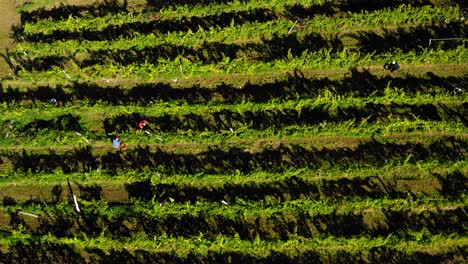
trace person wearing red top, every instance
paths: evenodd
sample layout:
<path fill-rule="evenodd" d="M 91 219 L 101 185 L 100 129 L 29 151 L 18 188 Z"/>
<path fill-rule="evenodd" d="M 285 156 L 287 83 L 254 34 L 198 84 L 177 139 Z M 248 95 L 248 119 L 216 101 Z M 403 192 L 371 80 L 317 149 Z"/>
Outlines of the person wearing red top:
<path fill-rule="evenodd" d="M 141 129 L 145 129 L 144 128 L 148 123 L 148 121 L 144 119 L 142 120 L 138 123 L 138 127 Z"/>

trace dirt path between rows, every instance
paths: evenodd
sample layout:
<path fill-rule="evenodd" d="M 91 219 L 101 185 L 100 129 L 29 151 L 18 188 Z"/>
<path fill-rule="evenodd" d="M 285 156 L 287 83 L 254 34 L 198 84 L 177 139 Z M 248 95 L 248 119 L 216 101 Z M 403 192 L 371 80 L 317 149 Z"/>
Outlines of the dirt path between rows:
<path fill-rule="evenodd" d="M 13 47 L 13 40 L 9 36 L 12 25 L 20 23 L 20 19 L 19 15 L 15 10 L 16 5 L 21 1 L 19 0 L 0 0 L 0 53 L 5 53 L 5 49 Z M 0 79 L 10 75 L 11 71 L 4 59 L 0 57 Z"/>

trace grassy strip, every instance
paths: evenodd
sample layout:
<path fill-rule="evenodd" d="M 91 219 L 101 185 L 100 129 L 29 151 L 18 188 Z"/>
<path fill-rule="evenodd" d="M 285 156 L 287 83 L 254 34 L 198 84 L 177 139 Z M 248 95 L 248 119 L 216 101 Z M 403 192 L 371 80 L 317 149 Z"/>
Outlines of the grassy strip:
<path fill-rule="evenodd" d="M 70 6 L 76 4 L 85 5 L 89 5 L 97 1 L 93 0 L 43 0 L 27 1 L 23 0 L 20 6 L 17 7 L 17 12 L 24 13 L 22 12 L 32 13 L 43 10 L 48 10 L 56 8 L 58 6 L 65 6 L 69 5 Z M 132 1 L 136 1 L 134 0 L 129 0 Z"/>

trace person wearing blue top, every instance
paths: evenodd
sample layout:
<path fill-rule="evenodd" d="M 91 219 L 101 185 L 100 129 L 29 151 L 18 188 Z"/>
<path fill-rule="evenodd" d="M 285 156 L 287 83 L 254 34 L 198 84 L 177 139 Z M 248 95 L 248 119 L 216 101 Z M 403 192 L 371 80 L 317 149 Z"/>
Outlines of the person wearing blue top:
<path fill-rule="evenodd" d="M 114 137 L 112 140 L 112 146 L 115 148 L 119 149 L 120 147 L 121 141 L 120 143 L 120 138 L 118 137 Z"/>

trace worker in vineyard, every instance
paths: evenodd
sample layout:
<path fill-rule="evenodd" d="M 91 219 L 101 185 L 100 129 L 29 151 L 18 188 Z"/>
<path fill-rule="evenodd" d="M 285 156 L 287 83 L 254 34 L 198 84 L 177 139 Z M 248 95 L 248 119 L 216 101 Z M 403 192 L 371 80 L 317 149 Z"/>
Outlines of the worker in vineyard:
<path fill-rule="evenodd" d="M 134 128 L 134 130 L 135 132 L 139 130 L 143 131 L 147 134 L 149 134 L 151 133 L 147 130 L 149 130 L 149 125 L 148 127 L 149 122 L 146 120 L 145 119 L 141 120 L 138 124 L 137 127 Z"/>
<path fill-rule="evenodd" d="M 120 143 L 120 138 L 116 136 L 112 138 L 112 146 L 117 149 L 121 148 L 120 147 L 121 141 Z"/>
<path fill-rule="evenodd" d="M 141 129 L 143 129 L 148 125 L 148 121 L 144 119 L 142 120 L 138 123 L 138 127 Z"/>
<path fill-rule="evenodd" d="M 388 70 L 392 73 L 397 70 L 401 68 L 400 67 L 399 64 L 395 61 L 391 61 L 393 62 L 384 65 L 384 69 Z"/>
<path fill-rule="evenodd" d="M 124 149 L 128 146 L 126 144 L 121 142 L 120 137 L 116 136 L 115 135 L 112 139 L 112 146 L 117 149 Z"/>

